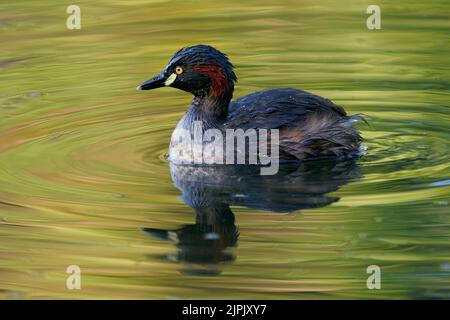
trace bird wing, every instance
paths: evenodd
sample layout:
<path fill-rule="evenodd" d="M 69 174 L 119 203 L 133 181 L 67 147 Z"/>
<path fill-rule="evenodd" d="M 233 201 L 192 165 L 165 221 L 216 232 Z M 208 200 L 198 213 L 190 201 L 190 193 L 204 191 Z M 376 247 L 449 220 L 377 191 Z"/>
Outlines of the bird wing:
<path fill-rule="evenodd" d="M 329 100 L 307 92 L 295 89 L 287 88 L 282 89 L 273 89 L 256 92 L 232 101 L 229 107 L 229 112 L 225 126 L 231 128 L 240 128 L 244 130 L 255 128 L 273 129 L 291 125 L 289 124 L 297 123 L 305 118 L 307 114 L 317 111 L 334 113 L 339 116 L 346 116 L 346 113 L 342 107 L 336 105 Z"/>

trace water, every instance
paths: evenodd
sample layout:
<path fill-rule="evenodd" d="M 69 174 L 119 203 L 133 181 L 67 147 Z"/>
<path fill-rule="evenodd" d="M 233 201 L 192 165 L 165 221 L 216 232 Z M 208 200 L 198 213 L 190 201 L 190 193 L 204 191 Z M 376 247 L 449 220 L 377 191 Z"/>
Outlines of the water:
<path fill-rule="evenodd" d="M 450 298 L 449 122 L 449 1 L 382 3 L 382 31 L 366 29 L 366 1 L 339 2 L 331 1 L 199 1 L 109 1 L 78 1 L 82 12 L 82 30 L 66 30 L 66 4 L 58 1 L 23 1 L 0 4 L 0 36 L 3 44 L 0 59 L 0 298 L 159 298 L 263 298 L 267 299 L 370 298 Z M 325 96 L 344 106 L 350 114 L 363 113 L 371 125 L 358 125 L 365 139 L 366 155 L 358 162 L 304 164 L 297 168 L 282 168 L 280 175 L 262 180 L 251 172 L 237 168 L 202 176 L 198 168 L 171 169 L 164 157 L 172 130 L 192 98 L 171 88 L 139 93 L 134 87 L 163 68 L 171 55 L 181 46 L 207 42 L 230 54 L 239 79 L 234 97 L 273 87 L 296 87 Z M 382 290 L 366 289 L 366 267 L 376 264 L 382 271 Z M 67 266 L 79 265 L 82 273 L 82 290 L 66 290 Z"/>

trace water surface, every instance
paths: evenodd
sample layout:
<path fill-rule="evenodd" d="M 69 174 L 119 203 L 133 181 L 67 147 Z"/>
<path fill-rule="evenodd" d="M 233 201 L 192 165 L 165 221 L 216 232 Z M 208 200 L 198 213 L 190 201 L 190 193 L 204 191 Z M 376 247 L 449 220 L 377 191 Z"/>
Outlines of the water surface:
<path fill-rule="evenodd" d="M 382 30 L 366 29 L 366 1 L 106 1 L 76 1 L 82 12 L 82 30 L 66 30 L 66 1 L 6 1 L 0 5 L 0 36 L 3 44 L 0 59 L 0 299 L 75 298 L 175 299 L 182 298 L 287 299 L 386 298 L 450 298 L 449 117 L 450 63 L 448 1 L 382 1 Z M 263 180 L 244 169 L 225 169 L 215 174 L 216 179 L 207 181 L 193 169 L 176 170 L 164 158 L 173 128 L 191 100 L 188 94 L 171 89 L 138 93 L 134 87 L 163 68 L 171 55 L 180 47 L 199 43 L 210 44 L 229 54 L 239 78 L 234 97 L 269 88 L 296 87 L 328 97 L 351 113 L 365 114 L 371 126 L 359 125 L 368 149 L 364 157 L 356 162 L 304 164 L 297 168 L 285 167 L 278 176 Z M 66 290 L 66 268 L 70 265 L 82 267 L 82 290 Z M 382 290 L 366 289 L 366 267 L 375 264 L 382 269 Z"/>

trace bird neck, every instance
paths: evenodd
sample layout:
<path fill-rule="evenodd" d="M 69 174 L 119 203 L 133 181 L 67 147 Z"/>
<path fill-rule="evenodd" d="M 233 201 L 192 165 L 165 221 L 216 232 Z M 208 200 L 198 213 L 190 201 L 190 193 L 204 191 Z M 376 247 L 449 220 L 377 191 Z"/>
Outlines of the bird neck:
<path fill-rule="evenodd" d="M 232 96 L 232 90 L 219 96 L 211 95 L 195 96 L 193 100 L 192 105 L 193 109 L 205 115 L 206 116 L 210 117 L 216 121 L 221 122 L 226 120 L 228 113 L 228 109 Z"/>

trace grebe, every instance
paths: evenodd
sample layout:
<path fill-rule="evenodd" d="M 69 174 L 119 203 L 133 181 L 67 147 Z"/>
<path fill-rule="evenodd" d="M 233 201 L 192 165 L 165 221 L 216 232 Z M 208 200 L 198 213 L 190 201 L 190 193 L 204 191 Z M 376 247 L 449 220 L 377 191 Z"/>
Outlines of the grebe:
<path fill-rule="evenodd" d="M 174 87 L 193 94 L 194 98 L 188 110 L 178 124 L 175 131 L 182 129 L 193 135 L 196 129 L 194 123 L 201 121 L 202 130 L 215 129 L 225 132 L 229 129 L 268 129 L 278 129 L 279 139 L 279 160 L 299 160 L 332 157 L 345 157 L 359 154 L 362 137 L 352 123 L 362 118 L 358 115 L 348 116 L 343 108 L 320 96 L 300 90 L 289 88 L 272 89 L 256 92 L 232 101 L 234 85 L 237 80 L 233 67 L 225 54 L 208 45 L 196 45 L 183 48 L 176 52 L 162 72 L 138 86 L 137 90 L 148 90 L 166 86 Z M 179 153 L 177 136 L 172 135 L 168 158 L 174 161 Z"/>

